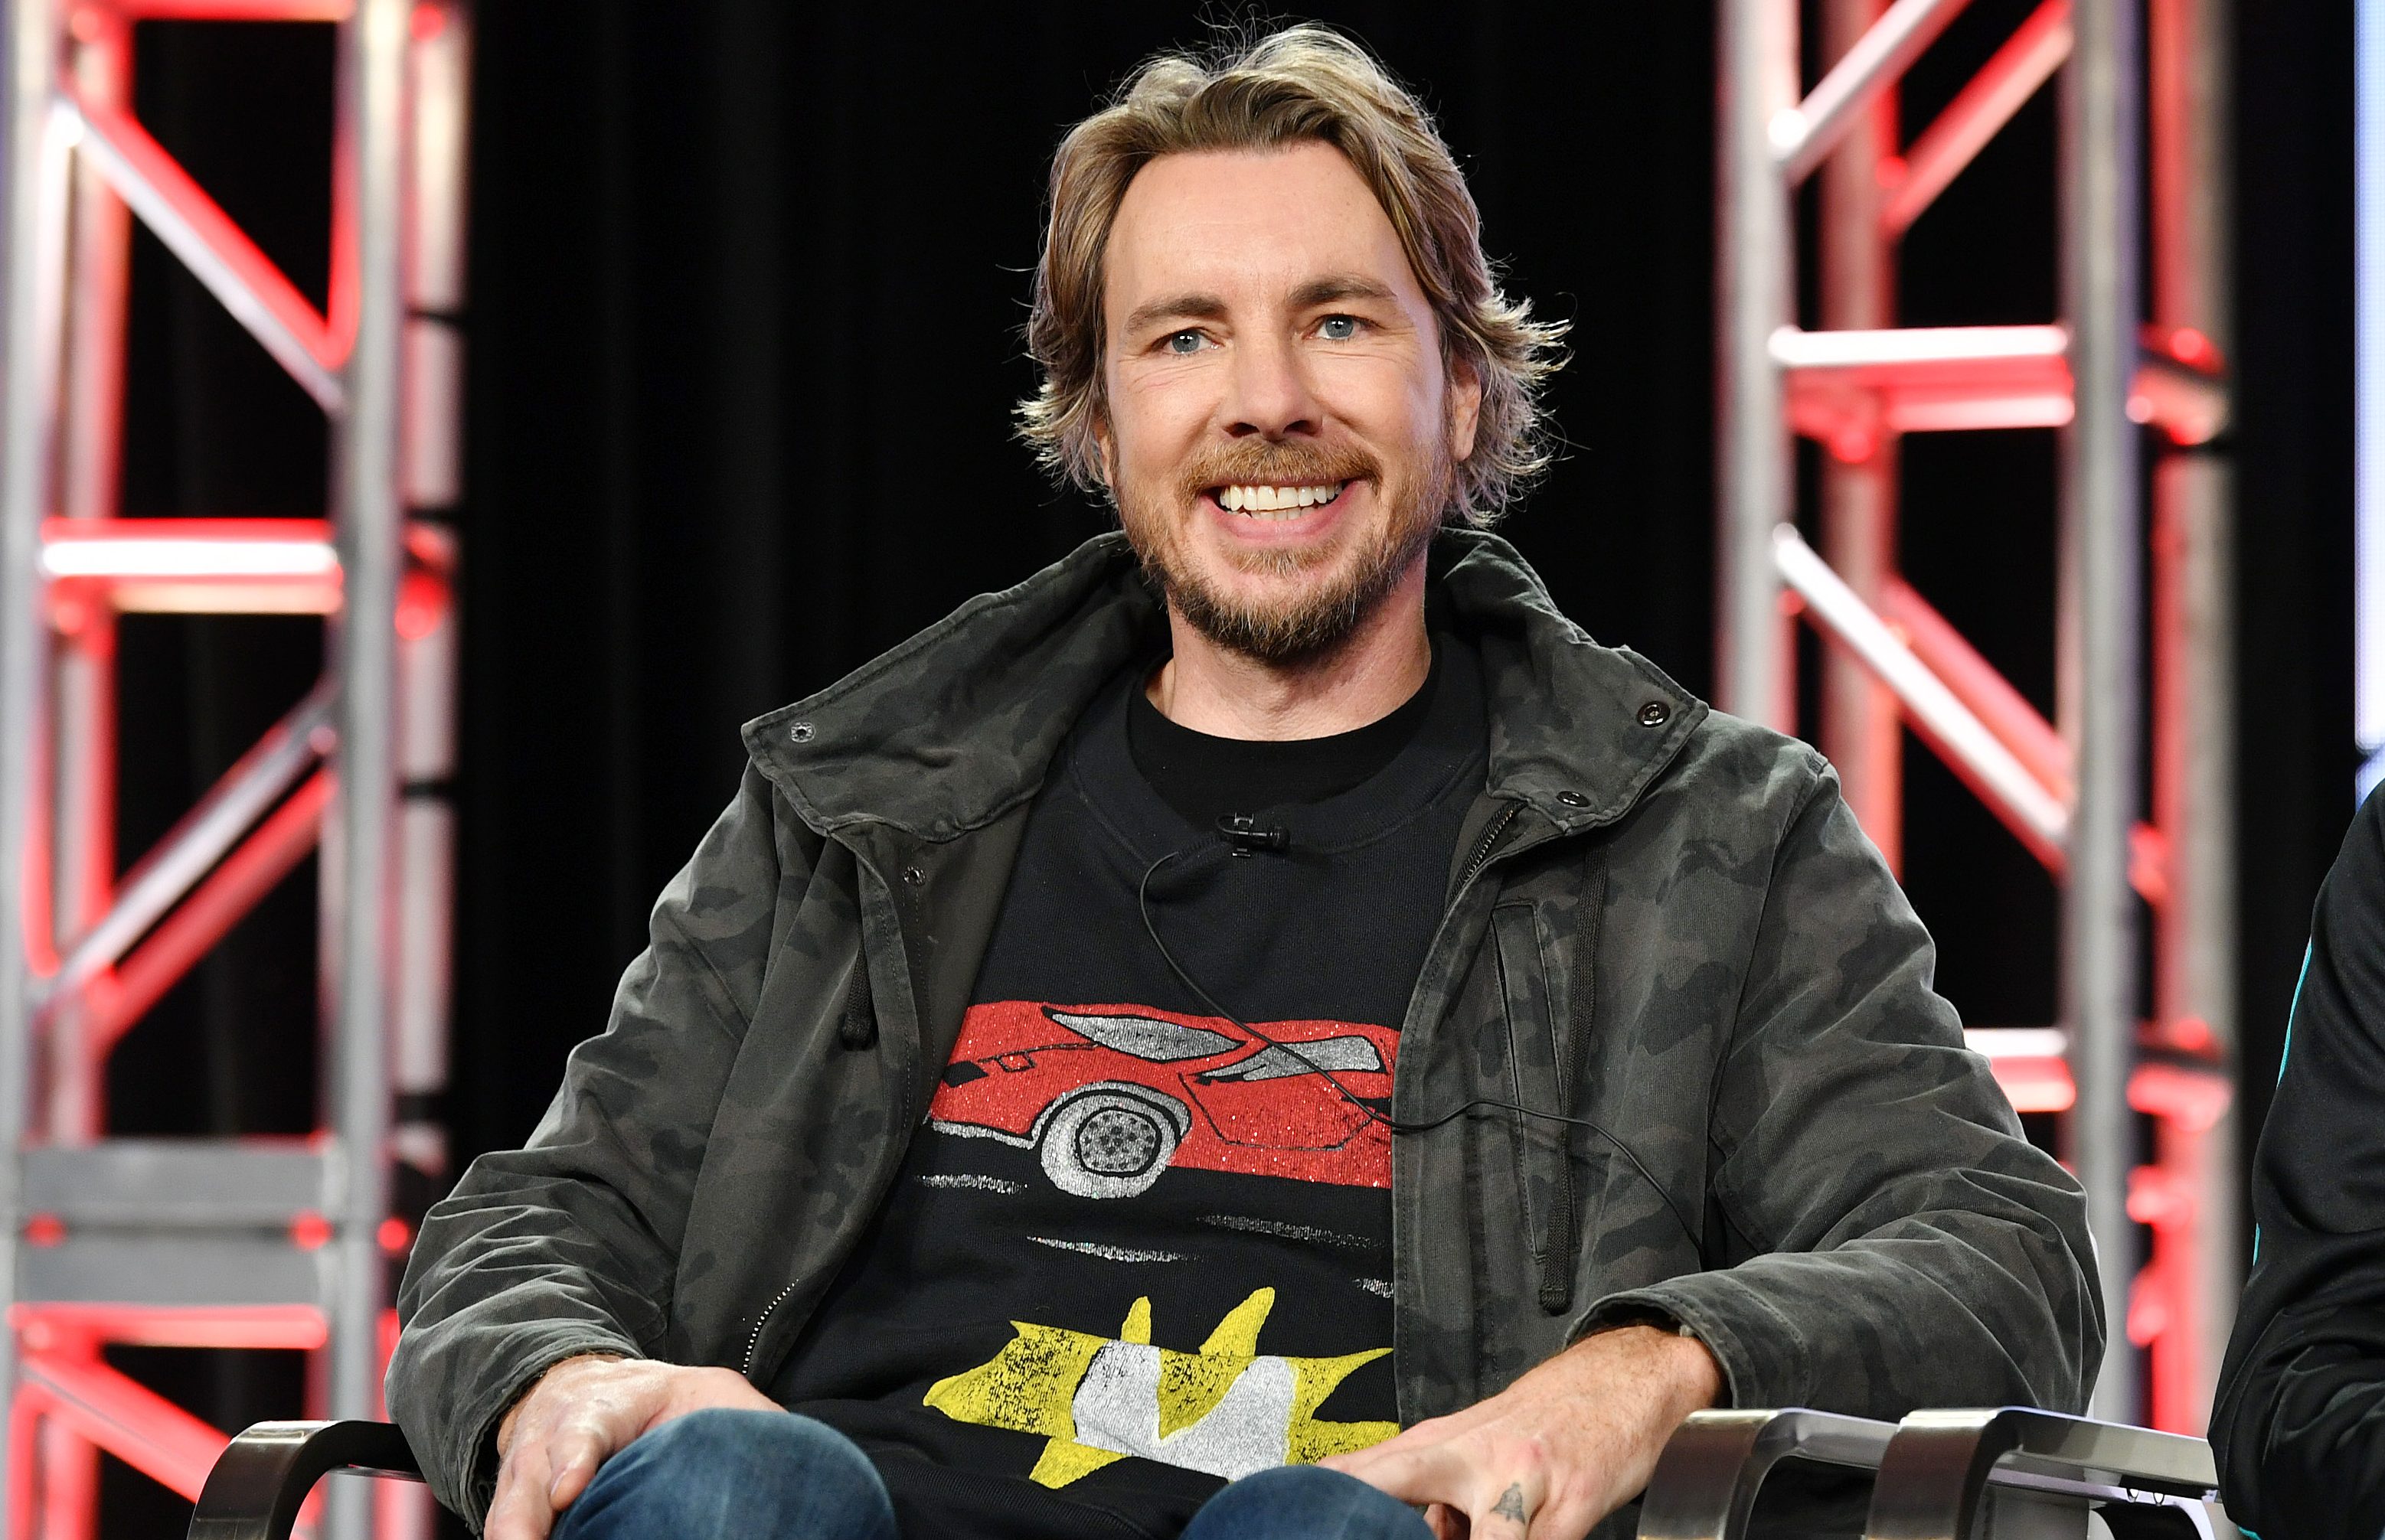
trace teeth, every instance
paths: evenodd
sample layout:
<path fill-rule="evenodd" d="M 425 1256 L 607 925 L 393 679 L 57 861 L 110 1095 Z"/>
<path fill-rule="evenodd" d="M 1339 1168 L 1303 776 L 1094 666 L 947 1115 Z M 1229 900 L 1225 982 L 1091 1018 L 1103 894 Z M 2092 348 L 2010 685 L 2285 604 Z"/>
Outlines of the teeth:
<path fill-rule="evenodd" d="M 1232 485 L 1221 489 L 1217 497 L 1223 509 L 1255 516 L 1280 519 L 1293 517 L 1307 508 L 1330 503 L 1338 498 L 1345 484 L 1301 486 Z"/>

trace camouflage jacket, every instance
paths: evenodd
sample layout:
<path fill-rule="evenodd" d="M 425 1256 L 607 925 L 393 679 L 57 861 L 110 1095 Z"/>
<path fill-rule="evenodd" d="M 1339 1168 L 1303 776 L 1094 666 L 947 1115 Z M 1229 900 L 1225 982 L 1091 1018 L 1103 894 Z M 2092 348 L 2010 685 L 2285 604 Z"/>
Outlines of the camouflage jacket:
<path fill-rule="evenodd" d="M 1486 781 L 1461 835 L 1442 921 L 1405 1019 L 1392 1114 L 1417 1122 L 1476 1098 L 1565 1111 L 1614 1136 L 1484 1108 L 1394 1144 L 1394 1370 L 1404 1423 L 1481 1399 L 1600 1323 L 1654 1314 L 1682 1322 L 1713 1350 L 1738 1406 L 1804 1405 L 1891 1418 L 1920 1404 L 2082 1406 L 2104 1331 L 2079 1188 L 2030 1144 L 1932 981 L 1933 945 L 1810 748 L 1708 709 L 1635 654 L 1598 645 L 1556 612 L 1534 573 L 1497 537 L 1453 530 L 1437 542 L 1432 575 L 1447 612 L 1480 649 L 1490 727 Z M 742 789 L 653 910 L 650 948 L 626 972 L 606 1030 L 571 1053 L 561 1089 L 525 1149 L 483 1155 L 426 1220 L 406 1273 L 387 1397 L 443 1501 L 477 1523 L 492 1490 L 494 1422 L 545 1365 L 590 1349 L 735 1368 L 766 1385 L 887 1193 L 956 1037 L 1032 799 L 1080 710 L 1163 624 L 1120 537 L 1106 535 L 1010 590 L 983 596 L 818 695 L 750 723 Z"/>

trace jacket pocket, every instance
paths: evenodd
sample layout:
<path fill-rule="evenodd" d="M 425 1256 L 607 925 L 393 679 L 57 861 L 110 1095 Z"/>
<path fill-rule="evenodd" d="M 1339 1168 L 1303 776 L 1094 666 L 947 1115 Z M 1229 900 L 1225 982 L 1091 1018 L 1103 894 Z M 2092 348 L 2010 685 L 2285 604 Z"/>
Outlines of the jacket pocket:
<path fill-rule="evenodd" d="M 1571 1309 L 1576 1249 L 1576 1200 L 1570 1117 L 1571 1036 L 1555 1008 L 1550 962 L 1537 905 L 1509 902 L 1493 909 L 1493 930 L 1506 1032 L 1507 1099 L 1517 1108 L 1508 1113 L 1516 1157 L 1514 1174 L 1539 1276 L 1538 1298 L 1543 1310 L 1555 1315 Z"/>

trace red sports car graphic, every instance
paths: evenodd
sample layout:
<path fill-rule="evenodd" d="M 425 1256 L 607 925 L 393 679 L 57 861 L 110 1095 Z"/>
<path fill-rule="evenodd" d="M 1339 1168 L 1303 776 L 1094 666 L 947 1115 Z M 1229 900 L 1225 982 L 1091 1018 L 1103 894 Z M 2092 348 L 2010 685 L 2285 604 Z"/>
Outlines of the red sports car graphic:
<path fill-rule="evenodd" d="M 967 1014 L 952 1061 L 930 1108 L 930 1125 L 943 1133 L 1036 1149 L 1046 1175 L 1063 1191 L 1085 1198 L 1124 1198 L 1145 1192 L 1170 1165 L 1355 1186 L 1390 1186 L 1390 1133 L 1365 1107 L 1387 1115 L 1398 1035 L 1372 1025 L 1324 1020 L 1263 1022 L 1248 1031 L 1222 1019 L 1185 1016 L 1136 1005 L 1057 1006 L 1029 1000 L 975 1005 Z"/>

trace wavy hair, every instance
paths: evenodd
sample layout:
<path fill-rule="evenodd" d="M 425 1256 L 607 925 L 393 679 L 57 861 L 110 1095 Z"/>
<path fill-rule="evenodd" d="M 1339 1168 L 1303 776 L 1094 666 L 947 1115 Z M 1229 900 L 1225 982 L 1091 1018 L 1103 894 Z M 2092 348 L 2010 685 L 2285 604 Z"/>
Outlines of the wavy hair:
<path fill-rule="evenodd" d="M 1480 214 L 1457 165 L 1424 107 L 1356 43 L 1324 26 L 1300 24 L 1201 56 L 1164 54 L 1139 67 L 1106 106 L 1067 133 L 1052 163 L 1046 226 L 1026 332 L 1028 350 L 1044 375 L 1037 394 L 1018 407 L 1021 433 L 1052 472 L 1093 492 L 1105 490 L 1095 430 L 1104 424 L 1104 259 L 1111 227 L 1128 187 L 1143 166 L 1162 155 L 1274 148 L 1313 139 L 1337 147 L 1375 193 L 1438 320 L 1444 368 L 1464 367 L 1480 381 L 1482 396 L 1474 452 L 1455 467 L 1452 511 L 1471 526 L 1487 526 L 1550 461 L 1538 390 L 1563 360 L 1556 350 L 1566 324 L 1533 320 L 1529 302 L 1506 298 L 1480 241 Z"/>

